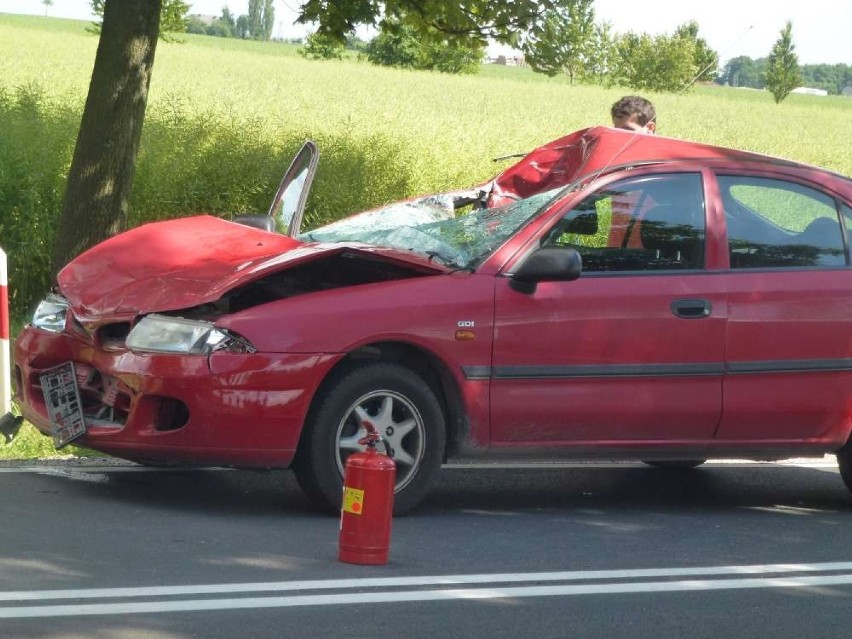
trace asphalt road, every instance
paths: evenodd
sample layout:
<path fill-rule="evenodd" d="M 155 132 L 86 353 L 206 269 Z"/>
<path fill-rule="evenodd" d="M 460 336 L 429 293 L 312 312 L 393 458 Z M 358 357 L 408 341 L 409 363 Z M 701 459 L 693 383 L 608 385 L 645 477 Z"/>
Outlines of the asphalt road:
<path fill-rule="evenodd" d="M 0 638 L 166 639 L 260 637 L 844 637 L 852 633 L 852 499 L 829 460 L 805 464 L 709 464 L 689 472 L 670 472 L 634 464 L 581 464 L 541 467 L 450 467 L 443 470 L 440 482 L 417 512 L 394 520 L 390 562 L 385 567 L 356 566 L 337 562 L 338 518 L 315 511 L 299 491 L 289 472 L 255 473 L 219 470 L 189 472 L 57 464 L 39 467 L 1 467 L 0 591 Z"/>

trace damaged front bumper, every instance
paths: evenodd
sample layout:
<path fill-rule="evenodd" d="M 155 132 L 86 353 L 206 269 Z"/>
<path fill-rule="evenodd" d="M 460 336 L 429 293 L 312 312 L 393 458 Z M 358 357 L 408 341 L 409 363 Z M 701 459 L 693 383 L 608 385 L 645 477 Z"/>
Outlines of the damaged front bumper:
<path fill-rule="evenodd" d="M 339 356 L 324 354 L 281 354 L 216 352 L 208 355 L 186 355 L 159 353 L 138 354 L 128 350 L 102 350 L 67 333 L 53 333 L 26 326 L 14 344 L 15 398 L 23 416 L 44 434 L 51 435 L 51 422 L 41 383 L 42 373 L 66 362 L 73 362 L 87 431 L 74 443 L 133 461 L 195 465 L 220 465 L 254 467 L 286 467 L 292 461 L 307 411 L 317 386 Z"/>

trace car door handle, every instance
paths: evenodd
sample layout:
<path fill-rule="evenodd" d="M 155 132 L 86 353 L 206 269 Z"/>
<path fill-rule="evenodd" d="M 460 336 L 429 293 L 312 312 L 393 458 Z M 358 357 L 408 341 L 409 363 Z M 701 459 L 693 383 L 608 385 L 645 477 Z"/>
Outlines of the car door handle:
<path fill-rule="evenodd" d="M 685 319 L 697 319 L 710 317 L 712 309 L 712 304 L 710 301 L 701 299 L 679 299 L 671 301 L 671 312 L 677 317 Z"/>

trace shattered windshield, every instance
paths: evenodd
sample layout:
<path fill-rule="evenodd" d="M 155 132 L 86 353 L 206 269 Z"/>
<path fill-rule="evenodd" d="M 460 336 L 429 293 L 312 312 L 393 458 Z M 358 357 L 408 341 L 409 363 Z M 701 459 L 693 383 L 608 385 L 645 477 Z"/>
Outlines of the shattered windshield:
<path fill-rule="evenodd" d="M 359 242 L 377 246 L 407 250 L 427 256 L 453 268 L 464 269 L 474 268 L 501 245 L 548 203 L 562 188 L 556 188 L 510 204 L 488 209 L 477 209 L 457 215 L 454 209 L 451 195 L 437 195 L 394 204 L 335 222 L 301 234 L 297 238 L 305 242 Z"/>

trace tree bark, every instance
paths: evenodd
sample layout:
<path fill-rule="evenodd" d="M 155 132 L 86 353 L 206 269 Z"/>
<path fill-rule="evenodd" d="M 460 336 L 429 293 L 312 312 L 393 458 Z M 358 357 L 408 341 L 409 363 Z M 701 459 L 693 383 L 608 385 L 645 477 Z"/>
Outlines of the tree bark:
<path fill-rule="evenodd" d="M 158 38 L 162 0 L 106 0 L 100 37 L 88 94 L 67 182 L 53 253 L 53 273 L 57 272 L 71 259 L 86 249 L 124 229 L 127 217 L 127 204 L 132 184 L 146 106 L 155 51 Z"/>

